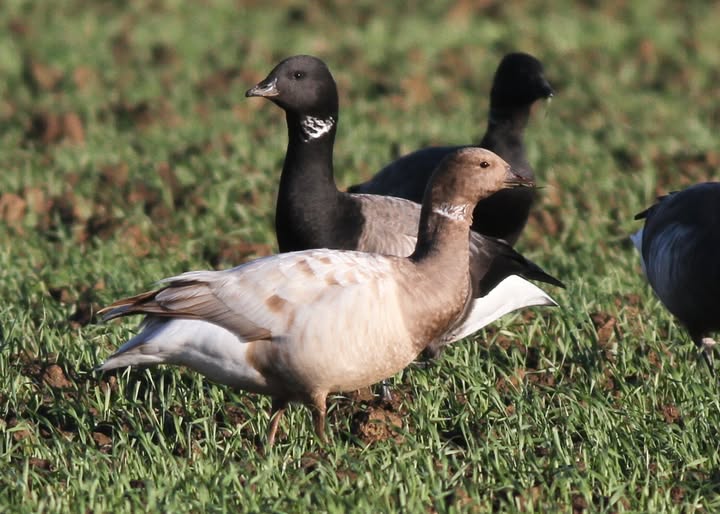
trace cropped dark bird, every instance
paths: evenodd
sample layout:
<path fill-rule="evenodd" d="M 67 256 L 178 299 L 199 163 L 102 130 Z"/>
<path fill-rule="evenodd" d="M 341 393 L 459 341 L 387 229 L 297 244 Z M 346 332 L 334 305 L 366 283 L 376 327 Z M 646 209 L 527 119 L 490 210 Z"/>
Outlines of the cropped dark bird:
<path fill-rule="evenodd" d="M 502 59 L 495 74 L 490 96 L 490 109 L 486 133 L 477 146 L 491 150 L 503 158 L 525 178 L 534 178 L 533 168 L 528 164 L 523 138 L 533 104 L 538 100 L 552 97 L 554 92 L 544 75 L 543 67 L 539 60 L 525 53 L 509 53 Z M 395 196 L 419 202 L 434 168 L 444 156 L 461 146 L 444 146 L 424 148 L 406 155 L 390 163 L 367 182 L 349 187 L 348 192 Z M 501 238 L 514 245 L 523 230 L 536 195 L 535 189 L 501 191 L 479 203 L 475 208 L 472 229 L 481 234 Z"/>
<path fill-rule="evenodd" d="M 312 56 L 301 55 L 288 58 L 277 65 L 263 81 L 247 91 L 246 96 L 263 96 L 285 110 L 288 132 L 288 144 L 280 181 L 275 220 L 278 243 L 281 253 L 316 248 L 336 248 L 402 256 L 410 255 L 415 247 L 421 210 L 419 204 L 408 200 L 384 196 L 345 193 L 338 190 L 334 181 L 333 150 L 339 115 L 338 94 L 335 82 L 325 63 Z M 436 355 L 444 345 L 465 337 L 511 311 L 532 305 L 557 305 L 549 296 L 526 279 L 537 280 L 557 285 L 563 285 L 516 252 L 507 243 L 472 232 L 470 239 L 472 287 L 474 299 L 463 323 L 431 344 L 429 352 Z M 518 172 L 528 182 L 532 181 L 522 172 Z"/>
<path fill-rule="evenodd" d="M 716 343 L 709 334 L 720 329 L 720 182 L 708 182 L 692 186 L 680 192 L 675 192 L 659 198 L 653 206 L 635 216 L 635 219 L 645 219 L 644 227 L 630 237 L 641 254 L 643 269 L 651 286 L 664 305 L 681 323 L 687 330 L 696 346 L 702 350 L 703 357 L 710 370 L 714 374 L 712 350 Z"/>
<path fill-rule="evenodd" d="M 194 271 L 164 280 L 162 288 L 121 300 L 100 311 L 106 320 L 133 314 L 144 314 L 141 331 L 102 364 L 101 370 L 140 365 L 169 364 L 187 366 L 222 384 L 272 397 L 272 411 L 267 436 L 267 446 L 273 446 L 280 418 L 289 402 L 298 402 L 312 406 L 316 435 L 325 441 L 326 396 L 331 392 L 350 391 L 373 384 L 402 370 L 431 342 L 440 339 L 462 322 L 471 296 L 469 237 L 472 208 L 478 200 L 502 188 L 524 186 L 528 181 L 514 172 L 503 160 L 485 149 L 465 149 L 447 157 L 433 177 L 422 208 L 414 252 L 407 258 L 351 251 L 322 249 L 281 254 L 259 259 L 225 271 Z"/>

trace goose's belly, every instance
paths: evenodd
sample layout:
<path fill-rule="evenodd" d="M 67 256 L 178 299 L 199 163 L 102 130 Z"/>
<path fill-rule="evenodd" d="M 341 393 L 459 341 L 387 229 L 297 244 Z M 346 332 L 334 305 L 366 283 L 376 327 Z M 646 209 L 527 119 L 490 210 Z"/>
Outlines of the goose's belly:
<path fill-rule="evenodd" d="M 412 344 L 406 338 L 368 339 L 353 337 L 338 339 L 335 351 L 325 351 L 325 348 L 316 348 L 311 342 L 306 346 L 308 350 L 290 358 L 291 365 L 295 368 L 293 374 L 297 376 L 301 382 L 309 386 L 308 390 L 322 390 L 333 392 L 354 390 L 378 382 L 399 372 L 417 357 L 418 351 L 414 350 Z"/>
<path fill-rule="evenodd" d="M 144 345 L 161 343 L 161 351 L 155 352 L 164 355 L 164 362 L 184 366 L 204 375 L 214 382 L 260 394 L 274 394 L 277 390 L 251 363 L 248 356 L 255 344 L 244 341 L 231 332 L 217 325 L 197 320 L 178 319 L 161 325 L 163 329 L 156 338 Z"/>
<path fill-rule="evenodd" d="M 273 341 L 274 353 L 283 357 L 274 360 L 280 374 L 287 372 L 302 388 L 311 391 L 320 390 L 330 392 L 354 390 L 377 382 L 400 371 L 415 359 L 420 350 L 407 329 L 399 308 L 394 302 L 386 301 L 363 307 L 363 312 L 354 312 L 355 316 L 350 324 L 346 319 L 334 318 L 332 309 L 325 313 L 323 321 L 296 319 L 295 336 L 293 342 Z"/>

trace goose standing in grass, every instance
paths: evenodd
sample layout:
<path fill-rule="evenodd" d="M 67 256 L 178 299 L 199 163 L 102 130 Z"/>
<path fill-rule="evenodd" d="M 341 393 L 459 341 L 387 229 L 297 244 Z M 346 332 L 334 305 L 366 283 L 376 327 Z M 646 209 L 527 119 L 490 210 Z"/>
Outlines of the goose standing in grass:
<path fill-rule="evenodd" d="M 489 117 L 486 132 L 478 145 L 495 152 L 526 178 L 534 179 L 534 172 L 527 159 L 523 138 L 533 105 L 536 101 L 552 97 L 554 92 L 544 75 L 543 66 L 538 59 L 525 53 L 509 53 L 502 59 L 495 74 L 491 91 Z M 349 187 L 348 192 L 395 196 L 418 202 L 422 199 L 424 189 L 435 167 L 444 156 L 460 148 L 460 146 L 426 147 L 391 162 L 367 182 Z M 533 203 L 536 197 L 535 189 L 504 190 L 480 202 L 475 208 L 472 229 L 481 234 L 501 238 L 514 245 L 526 224 Z"/>
<path fill-rule="evenodd" d="M 652 288 L 666 307 L 686 328 L 696 346 L 703 351 L 703 357 L 710 370 L 714 374 L 712 350 L 716 343 L 708 334 L 720 330 L 720 182 L 710 182 L 694 185 L 684 190 L 660 197 L 654 205 L 637 215 L 634 219 L 645 219 L 645 226 L 630 237 L 641 254 L 643 269 Z"/>
<path fill-rule="evenodd" d="M 384 196 L 345 193 L 338 190 L 334 179 L 333 150 L 339 115 L 337 86 L 324 61 L 311 56 L 301 55 L 288 58 L 277 65 L 265 79 L 247 91 L 246 96 L 263 96 L 285 110 L 288 132 L 288 145 L 280 181 L 275 221 L 279 250 L 285 252 L 317 248 L 345 249 L 408 257 L 415 249 L 421 205 L 408 200 Z M 470 263 L 474 301 L 463 322 L 428 346 L 428 354 L 435 357 L 443 346 L 468 336 L 507 313 L 524 307 L 557 304 L 545 292 L 525 279 L 532 279 L 563 287 L 560 282 L 523 257 L 503 241 L 482 236 L 473 232 L 470 238 Z"/>
<path fill-rule="evenodd" d="M 101 311 L 105 320 L 133 314 L 146 314 L 141 331 L 101 365 L 101 370 L 140 365 L 165 364 L 186 365 L 216 382 L 272 397 L 272 412 L 267 437 L 268 447 L 273 445 L 279 420 L 289 401 L 313 406 L 315 431 L 323 442 L 327 394 L 353 390 L 378 382 L 404 369 L 427 345 L 449 331 L 463 316 L 471 296 L 468 237 L 474 203 L 501 188 L 522 186 L 530 183 L 496 155 L 483 149 L 465 149 L 446 157 L 435 174 L 424 199 L 415 250 L 408 258 L 349 251 L 322 249 L 281 254 L 260 259 L 223 271 L 196 271 L 165 279 L 162 288 L 116 302 Z"/>

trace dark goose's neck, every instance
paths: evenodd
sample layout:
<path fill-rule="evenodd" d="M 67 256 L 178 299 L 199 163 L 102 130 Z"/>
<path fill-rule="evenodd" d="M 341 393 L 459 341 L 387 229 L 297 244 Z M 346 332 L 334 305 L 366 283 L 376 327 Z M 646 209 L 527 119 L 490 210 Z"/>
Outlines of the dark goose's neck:
<path fill-rule="evenodd" d="M 358 213 L 360 209 L 343 193 L 339 192 L 334 181 L 333 166 L 333 149 L 338 117 L 337 113 L 323 116 L 306 116 L 287 112 L 288 145 L 280 182 L 276 213 L 276 230 L 280 252 L 285 252 L 316 248 L 345 248 L 352 244 L 353 238 L 357 239 L 357 230 L 352 226 L 342 227 Z"/>
<path fill-rule="evenodd" d="M 512 166 L 520 171 L 529 166 L 526 161 L 523 139 L 525 130 L 529 120 L 530 112 L 530 105 L 510 107 L 491 106 L 486 132 L 479 146 L 490 149 L 508 161 Z"/>

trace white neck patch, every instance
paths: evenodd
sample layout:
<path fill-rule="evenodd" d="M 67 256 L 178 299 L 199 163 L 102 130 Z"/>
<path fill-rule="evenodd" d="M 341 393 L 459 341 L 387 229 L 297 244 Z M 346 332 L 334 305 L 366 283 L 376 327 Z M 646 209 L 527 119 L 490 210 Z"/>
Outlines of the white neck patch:
<path fill-rule="evenodd" d="M 434 208 L 433 211 L 435 213 L 455 221 L 461 221 L 466 219 L 468 206 L 467 204 L 459 205 L 454 205 L 446 203 L 441 203 L 439 206 Z"/>
<path fill-rule="evenodd" d="M 325 119 L 313 117 L 314 116 L 305 116 L 300 122 L 302 133 L 302 140 L 305 142 L 319 138 L 331 131 L 335 124 L 335 119 L 331 116 Z"/>

